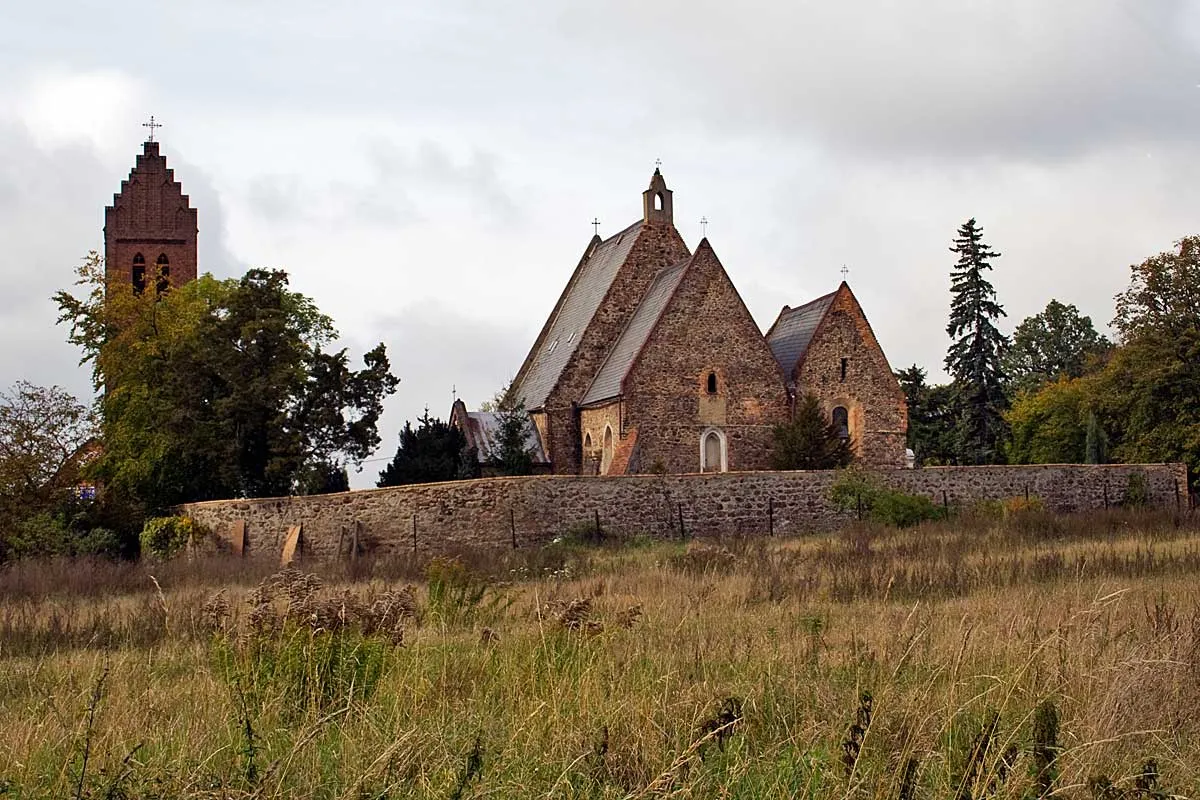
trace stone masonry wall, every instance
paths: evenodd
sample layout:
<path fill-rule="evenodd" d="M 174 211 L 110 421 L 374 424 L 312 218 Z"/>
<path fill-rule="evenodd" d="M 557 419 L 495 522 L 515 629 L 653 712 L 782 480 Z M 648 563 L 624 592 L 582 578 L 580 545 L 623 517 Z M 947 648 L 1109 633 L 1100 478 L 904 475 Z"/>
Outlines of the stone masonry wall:
<path fill-rule="evenodd" d="M 637 239 L 595 314 L 581 335 L 580 341 L 545 403 L 549 418 L 549 441 L 545 442 L 556 473 L 575 474 L 579 473 L 582 440 L 576 403 L 583 397 L 608 353 L 653 279 L 661 269 L 686 259 L 689 251 L 676 229 L 668 223 L 646 223 L 639 230 Z"/>
<path fill-rule="evenodd" d="M 671 474 L 700 471 L 700 438 L 707 429 L 719 429 L 726 436 L 728 469 L 734 471 L 770 469 L 774 427 L 788 419 L 787 398 L 779 368 L 761 332 L 709 244 L 704 240 L 625 380 L 626 428 L 637 428 L 642 470 L 655 471 L 655 464 Z M 717 375 L 717 393 L 709 397 L 706 384 L 709 373 Z"/>
<path fill-rule="evenodd" d="M 235 521 L 245 521 L 247 553 L 279 555 L 289 526 L 303 523 L 302 556 L 331 559 L 348 553 L 356 531 L 362 553 L 447 552 L 474 548 L 528 546 L 545 542 L 578 525 L 594 525 L 598 517 L 603 532 L 616 535 L 644 534 L 664 538 L 680 536 L 680 519 L 688 536 L 795 534 L 833 528 L 845 521 L 825 500 L 835 472 L 745 472 L 724 474 L 608 477 L 542 476 L 486 479 L 290 498 L 217 501 L 185 505 L 179 510 L 226 537 Z M 1037 495 L 1051 509 L 1065 512 L 1102 508 L 1121 499 L 1132 473 L 1145 476 L 1151 505 L 1171 509 L 1186 505 L 1186 468 L 1181 464 L 1152 465 L 1069 465 L 946 467 L 878 472 L 885 482 L 906 492 L 923 494 L 941 502 L 960 506 L 978 500 Z"/>
<path fill-rule="evenodd" d="M 905 397 L 859 305 L 844 284 L 840 289 L 799 366 L 795 377 L 799 393 L 812 392 L 820 399 L 828 414 L 838 405 L 848 409 L 851 434 L 860 462 L 876 466 L 903 467 L 905 462 L 907 407 Z M 842 378 L 842 358 L 847 366 Z"/>

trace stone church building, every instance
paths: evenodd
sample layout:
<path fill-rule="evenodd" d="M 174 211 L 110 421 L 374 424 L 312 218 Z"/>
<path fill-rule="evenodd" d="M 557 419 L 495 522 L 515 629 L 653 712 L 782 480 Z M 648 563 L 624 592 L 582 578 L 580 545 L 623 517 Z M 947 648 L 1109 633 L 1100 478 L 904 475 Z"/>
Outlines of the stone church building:
<path fill-rule="evenodd" d="M 907 411 L 904 396 L 859 303 L 845 281 L 832 293 L 795 308 L 786 306 L 764 337 L 707 238 L 691 251 L 673 225 L 673 194 L 657 168 L 643 197 L 642 218 L 606 240 L 594 235 L 509 389 L 523 399 L 538 439 L 536 451 L 553 473 L 614 475 L 651 472 L 679 473 L 770 469 L 775 425 L 788 421 L 799 396 L 812 391 L 851 442 L 861 462 L 873 465 L 904 466 Z M 455 410 L 460 421 L 467 418 L 465 407 Z"/>

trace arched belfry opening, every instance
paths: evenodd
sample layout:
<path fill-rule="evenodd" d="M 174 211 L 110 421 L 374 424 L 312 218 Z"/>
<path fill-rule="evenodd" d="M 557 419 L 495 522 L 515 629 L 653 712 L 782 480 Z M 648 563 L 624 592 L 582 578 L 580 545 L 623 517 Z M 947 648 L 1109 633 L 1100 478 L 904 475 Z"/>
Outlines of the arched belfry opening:
<path fill-rule="evenodd" d="M 166 291 L 170 284 L 170 267 L 168 255 L 164 253 L 159 255 L 156 261 L 156 291 L 159 293 Z"/>
<path fill-rule="evenodd" d="M 653 174 L 648 188 L 643 194 L 644 222 L 648 224 L 656 223 L 673 225 L 673 210 L 672 191 L 668 189 L 660 170 L 656 168 Z"/>
<path fill-rule="evenodd" d="M 134 255 L 132 262 L 131 276 L 133 292 L 140 295 L 145 289 L 146 285 L 146 264 L 144 255 L 140 252 Z"/>

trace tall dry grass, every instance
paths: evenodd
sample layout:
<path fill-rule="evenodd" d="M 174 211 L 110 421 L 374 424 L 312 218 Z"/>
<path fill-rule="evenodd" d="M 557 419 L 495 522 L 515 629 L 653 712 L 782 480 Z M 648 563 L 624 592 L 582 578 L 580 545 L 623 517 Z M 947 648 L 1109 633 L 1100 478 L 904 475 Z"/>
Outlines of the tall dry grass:
<path fill-rule="evenodd" d="M 1032 512 L 1003 519 L 961 519 L 902 532 L 866 526 L 792 541 L 740 540 L 591 547 L 562 544 L 533 551 L 328 567 L 271 579 L 273 565 L 224 561 L 139 565 L 18 565 L 0 576 L 0 787 L 19 797 L 735 797 L 906 798 L 1151 797 L 1200 791 L 1200 610 L 1196 588 L 1200 534 L 1187 518 L 1119 513 L 1062 518 Z"/>

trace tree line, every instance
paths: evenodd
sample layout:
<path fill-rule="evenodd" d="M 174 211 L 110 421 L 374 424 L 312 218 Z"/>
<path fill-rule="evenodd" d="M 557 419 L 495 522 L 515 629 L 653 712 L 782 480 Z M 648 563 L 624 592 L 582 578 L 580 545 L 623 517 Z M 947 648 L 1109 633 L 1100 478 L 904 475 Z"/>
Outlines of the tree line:
<path fill-rule="evenodd" d="M 367 352 L 359 369 L 352 366 L 346 350 L 331 349 L 338 332 L 310 298 L 290 289 L 286 272 L 254 269 L 237 279 L 217 280 L 207 275 L 186 284 L 138 293 L 126 285 L 106 284 L 102 259 L 93 252 L 78 269 L 82 294 L 56 293 L 60 318 L 91 369 L 97 399 L 88 406 L 61 389 L 19 383 L 0 396 L 0 559 L 35 554 L 134 554 L 142 522 L 181 503 L 208 499 L 320 493 L 347 489 L 349 469 L 358 469 L 379 444 L 378 425 L 383 401 L 398 385 L 382 343 Z M 999 329 L 1006 312 L 987 276 L 1001 255 L 985 243 L 982 229 L 973 218 L 959 227 L 950 250 L 958 257 L 950 272 L 948 384 L 929 385 L 926 370 L 915 364 L 896 373 L 909 403 L 908 444 L 919 464 L 1186 462 L 1194 477 L 1200 469 L 1200 236 L 1185 237 L 1172 248 L 1131 267 L 1130 286 L 1116 296 L 1111 342 L 1075 306 L 1051 299 L 1043 311 L 1020 322 L 1010 337 Z M 531 472 L 528 413 L 507 388 L 488 406 L 496 415 L 492 446 L 484 459 L 468 446 L 462 431 L 428 414 L 404 425 L 394 456 L 379 475 L 379 486 Z M 801 396 L 792 421 L 776 429 L 776 468 L 835 468 L 851 463 L 854 449 L 812 396 Z"/>
<path fill-rule="evenodd" d="M 951 303 L 947 332 L 953 338 L 944 362 L 951 383 L 929 386 L 925 370 L 915 364 L 896 373 L 907 398 L 909 411 L 908 443 L 919 464 L 1185 462 L 1194 477 L 1200 467 L 1200 235 L 1183 238 L 1172 248 L 1132 266 L 1129 287 L 1115 296 L 1114 342 L 1099 333 L 1090 318 L 1071 305 L 1052 298 L 1043 311 L 1021 321 L 1008 337 L 997 326 L 1005 313 L 987 276 L 1000 254 L 984 242 L 982 228 L 972 219 L 960 227 L 951 250 L 959 256 L 951 274 Z"/>

